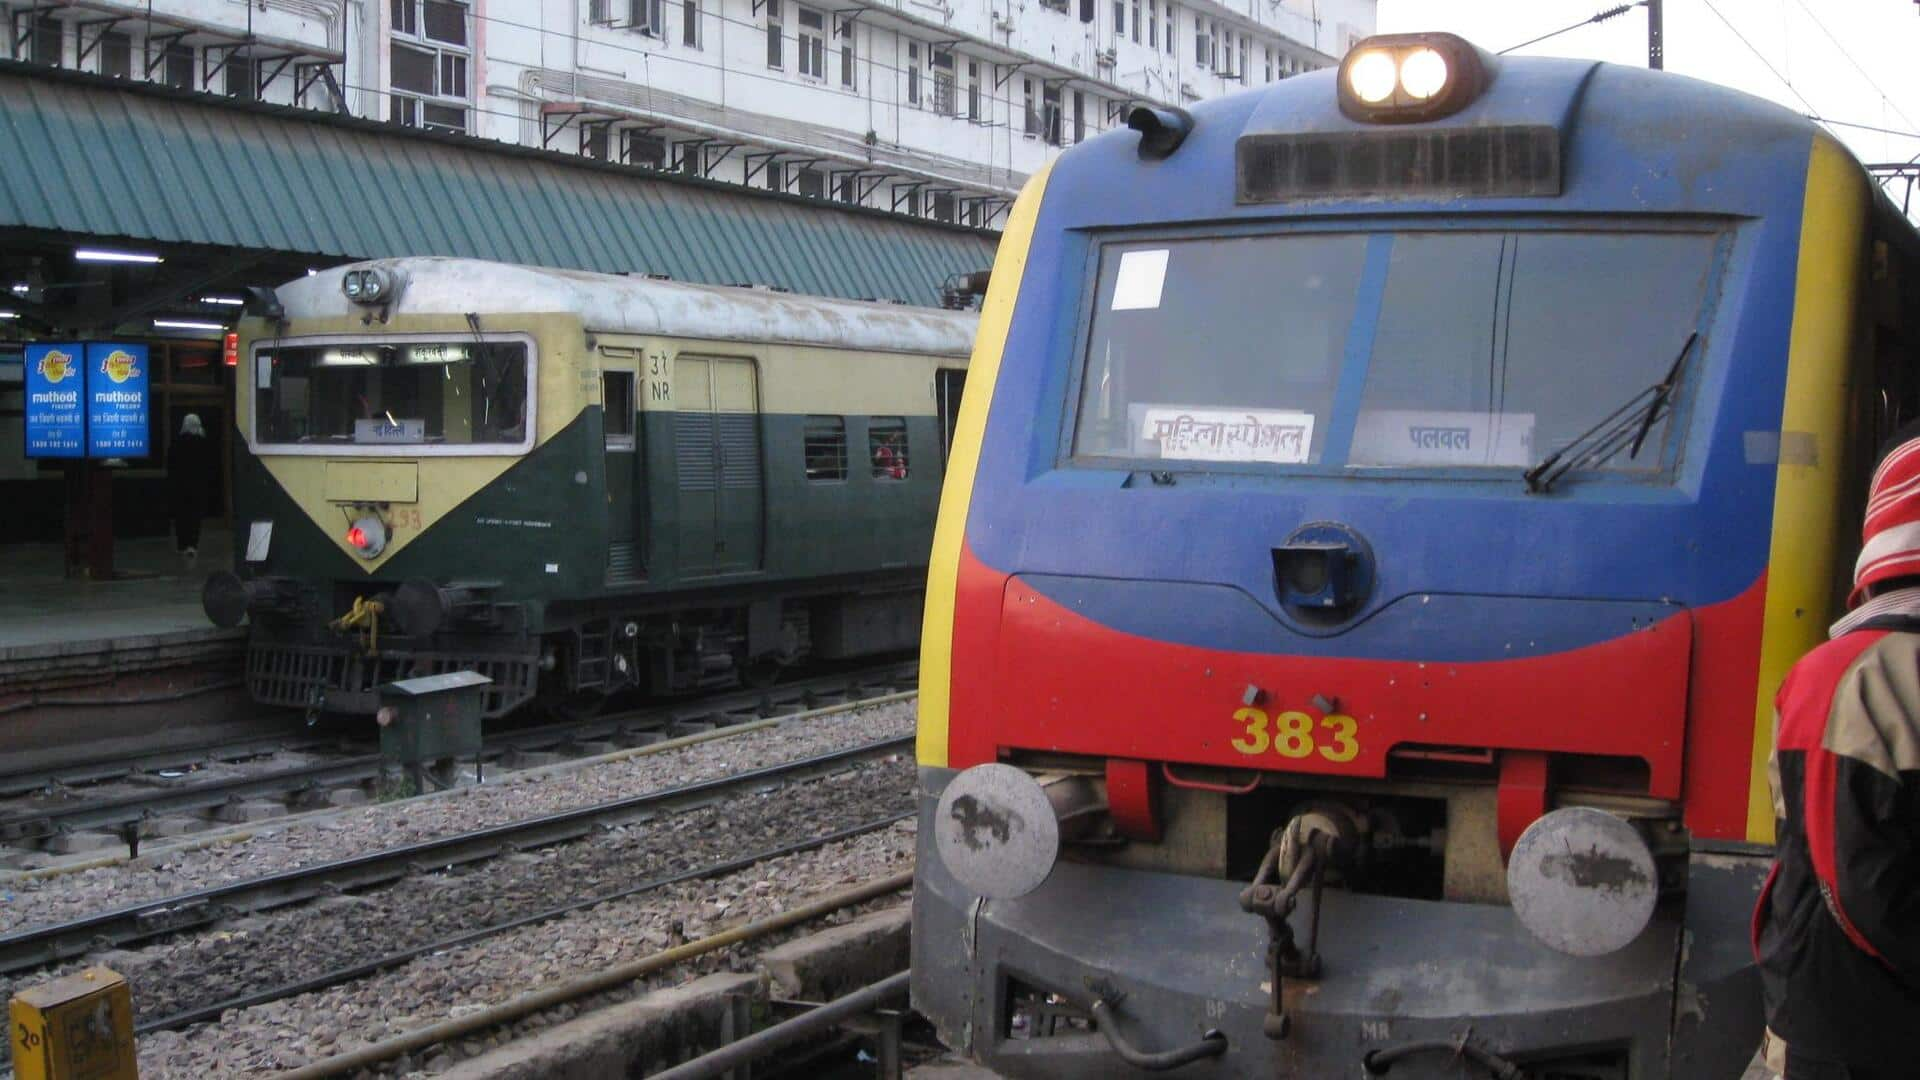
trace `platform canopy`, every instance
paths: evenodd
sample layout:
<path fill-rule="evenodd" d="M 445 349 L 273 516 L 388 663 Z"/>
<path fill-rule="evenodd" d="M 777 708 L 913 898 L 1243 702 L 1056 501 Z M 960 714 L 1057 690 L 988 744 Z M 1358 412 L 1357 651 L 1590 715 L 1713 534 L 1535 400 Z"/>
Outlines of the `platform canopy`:
<path fill-rule="evenodd" d="M 687 282 L 772 285 L 802 293 L 936 305 L 943 280 L 990 266 L 996 237 L 989 232 L 468 137 L 429 133 L 318 111 L 237 101 L 8 61 L 0 65 L 0 256 L 46 257 L 62 245 L 112 243 L 169 251 L 169 263 L 196 265 L 203 272 L 155 278 L 156 295 L 123 294 L 111 314 L 164 307 L 173 288 L 183 294 L 217 285 L 223 269 L 245 262 L 248 279 L 360 258 L 433 254 L 609 272 L 658 273 Z"/>

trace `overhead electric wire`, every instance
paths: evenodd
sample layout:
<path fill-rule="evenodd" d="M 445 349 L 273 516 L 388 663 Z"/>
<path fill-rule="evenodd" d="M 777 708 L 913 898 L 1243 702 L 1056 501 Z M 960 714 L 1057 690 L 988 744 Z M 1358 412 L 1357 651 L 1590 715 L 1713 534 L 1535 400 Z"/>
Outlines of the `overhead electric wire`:
<path fill-rule="evenodd" d="M 1917 122 L 1894 102 L 1892 96 L 1876 82 L 1866 69 L 1803 0 L 1794 0 L 1847 61 L 1882 98 L 1895 114 L 1912 126 L 1920 126 L 1920 122 Z"/>
<path fill-rule="evenodd" d="M 1648 0 L 1634 0 L 1634 2 L 1619 5 L 1596 14 L 1591 17 L 1498 51 L 1500 56 L 1548 39 L 1586 26 L 1603 22 L 1624 14 L 1634 8 L 1645 6 Z"/>
<path fill-rule="evenodd" d="M 1788 77 L 1781 72 L 1759 49 L 1755 47 L 1711 0 L 1701 0 L 1705 5 L 1757 60 L 1770 72 L 1807 108 L 1809 117 L 1817 117 L 1818 111 L 1817 107 L 1801 93 Z"/>

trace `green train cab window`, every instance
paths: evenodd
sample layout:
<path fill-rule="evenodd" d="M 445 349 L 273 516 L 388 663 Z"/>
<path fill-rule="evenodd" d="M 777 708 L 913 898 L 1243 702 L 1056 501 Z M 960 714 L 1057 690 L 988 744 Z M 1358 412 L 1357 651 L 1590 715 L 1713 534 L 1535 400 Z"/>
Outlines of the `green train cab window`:
<path fill-rule="evenodd" d="M 303 344 L 259 349 L 257 357 L 255 440 L 265 445 L 330 447 L 389 446 L 501 448 L 524 446 L 529 433 L 528 347 L 524 342 L 458 341 Z"/>
<path fill-rule="evenodd" d="M 1316 465 L 1321 460 L 1366 255 L 1367 237 L 1351 233 L 1240 237 L 1103 245 L 1098 288 L 1073 443 L 1075 457 L 1167 461 L 1198 468 L 1209 462 Z"/>
<path fill-rule="evenodd" d="M 1708 233 L 1518 232 L 1396 234 L 1347 464 L 1352 466 L 1414 468 L 1525 468 L 1574 440 L 1644 388 L 1662 381 L 1700 323 L 1713 271 L 1717 236 Z M 1669 421 L 1664 415 L 1649 427 L 1636 455 L 1623 449 L 1590 466 L 1615 471 L 1654 471 L 1666 460 Z"/>

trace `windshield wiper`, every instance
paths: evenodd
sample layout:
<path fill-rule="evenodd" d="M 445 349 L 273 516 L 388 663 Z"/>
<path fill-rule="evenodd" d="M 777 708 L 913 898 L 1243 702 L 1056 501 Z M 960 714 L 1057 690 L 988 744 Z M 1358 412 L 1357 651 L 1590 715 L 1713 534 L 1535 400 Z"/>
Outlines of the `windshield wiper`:
<path fill-rule="evenodd" d="M 1573 468 L 1594 468 L 1604 464 L 1624 449 L 1629 449 L 1629 458 L 1636 458 L 1654 424 L 1671 412 L 1670 402 L 1699 334 L 1696 330 L 1688 335 L 1663 380 L 1644 388 L 1593 426 L 1523 473 L 1529 494 L 1549 492 L 1553 484 Z"/>

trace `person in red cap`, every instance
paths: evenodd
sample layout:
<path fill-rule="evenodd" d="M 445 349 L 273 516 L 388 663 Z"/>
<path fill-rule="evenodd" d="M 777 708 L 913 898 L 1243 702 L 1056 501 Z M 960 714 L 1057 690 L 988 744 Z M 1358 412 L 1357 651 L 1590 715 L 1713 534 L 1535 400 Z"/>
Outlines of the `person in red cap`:
<path fill-rule="evenodd" d="M 1776 697 L 1775 749 L 1768 765 L 1779 837 L 1776 859 L 1753 916 L 1753 942 L 1762 977 L 1767 1022 L 1766 1061 L 1789 1080 L 1875 1080 L 1920 1077 L 1920 815 L 1920 427 L 1902 431 L 1873 475 L 1848 613 L 1832 627 L 1829 639 L 1793 666 Z"/>

